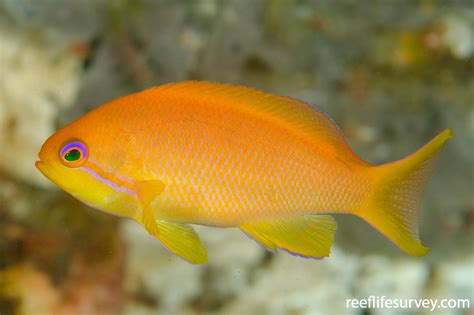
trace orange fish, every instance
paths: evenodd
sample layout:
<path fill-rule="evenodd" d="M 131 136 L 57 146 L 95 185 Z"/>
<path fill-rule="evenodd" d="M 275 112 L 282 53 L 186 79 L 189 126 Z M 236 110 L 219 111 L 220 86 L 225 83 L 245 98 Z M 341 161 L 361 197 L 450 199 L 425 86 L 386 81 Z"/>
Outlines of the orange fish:
<path fill-rule="evenodd" d="M 352 151 L 340 130 L 328 116 L 305 103 L 288 97 L 272 95 L 250 88 L 207 82 L 184 82 L 159 86 L 108 102 L 56 132 L 43 144 L 36 167 L 49 179 L 76 198 L 91 206 L 109 213 L 134 219 L 171 251 L 192 263 L 200 264 L 207 262 L 207 252 L 190 223 L 219 227 L 237 227 L 269 250 L 283 250 L 295 255 L 310 258 L 328 257 L 337 225 L 331 213 L 354 214 L 364 219 L 410 255 L 420 256 L 428 252 L 418 239 L 418 221 L 421 196 L 435 156 L 452 134 L 450 129 L 445 130 L 423 147 L 405 159 L 379 166 L 373 166 L 365 162 Z"/>

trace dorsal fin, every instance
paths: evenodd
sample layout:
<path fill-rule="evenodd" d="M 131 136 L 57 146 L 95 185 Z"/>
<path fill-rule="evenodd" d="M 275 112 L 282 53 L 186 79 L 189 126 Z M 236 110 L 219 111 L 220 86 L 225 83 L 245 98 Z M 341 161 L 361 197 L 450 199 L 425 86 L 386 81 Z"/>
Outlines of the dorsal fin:
<path fill-rule="evenodd" d="M 286 124 L 307 135 L 312 139 L 319 141 L 323 141 L 339 156 L 349 158 L 354 161 L 365 163 L 353 153 L 344 136 L 340 129 L 329 116 L 306 103 L 296 99 L 286 96 L 279 96 L 268 93 L 252 88 L 228 84 L 199 81 L 183 81 L 185 82 L 167 84 L 156 87 L 152 91 L 161 93 L 171 92 L 175 94 L 185 93 L 194 97 L 212 98 L 215 103 L 221 101 L 225 104 L 248 110 L 253 113 L 260 114 Z"/>

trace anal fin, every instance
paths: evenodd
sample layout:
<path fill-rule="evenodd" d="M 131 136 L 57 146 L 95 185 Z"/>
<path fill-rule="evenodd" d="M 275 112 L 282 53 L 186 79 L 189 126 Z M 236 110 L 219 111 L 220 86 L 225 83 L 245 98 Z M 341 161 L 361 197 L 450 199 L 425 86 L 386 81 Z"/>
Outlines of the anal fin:
<path fill-rule="evenodd" d="M 305 215 L 298 217 L 254 222 L 242 225 L 240 228 L 243 232 L 270 250 L 283 250 L 293 255 L 308 258 L 323 258 L 329 256 L 336 228 L 336 223 L 333 217 L 329 215 Z"/>

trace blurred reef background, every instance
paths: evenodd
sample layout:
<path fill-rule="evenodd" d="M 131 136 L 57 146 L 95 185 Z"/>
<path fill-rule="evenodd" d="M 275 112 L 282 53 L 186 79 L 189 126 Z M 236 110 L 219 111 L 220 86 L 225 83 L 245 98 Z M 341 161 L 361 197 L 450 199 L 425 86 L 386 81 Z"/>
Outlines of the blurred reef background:
<path fill-rule="evenodd" d="M 474 5 L 472 1 L 388 1 L 214 0 L 192 1 L 114 0 L 0 0 L 0 314 L 42 315 L 61 314 L 263 314 L 280 315 L 347 314 L 400 314 L 400 309 L 346 309 L 346 298 L 366 298 L 372 295 L 394 298 L 465 298 L 474 301 Z M 136 223 L 90 209 L 50 184 L 33 166 L 42 142 L 58 128 L 107 100 L 159 84 L 189 79 L 237 83 L 303 99 L 327 112 L 338 122 L 356 152 L 372 164 L 398 159 L 417 149 L 443 129 L 451 126 L 456 136 L 442 152 L 425 194 L 420 223 L 421 240 L 433 250 L 423 259 L 406 256 L 363 221 L 349 216 L 337 216 L 338 230 L 331 258 L 323 261 L 304 260 L 282 253 L 270 254 L 235 229 L 198 228 L 210 253 L 208 266 L 193 266 L 170 254 Z M 473 310 L 441 309 L 436 314 L 473 314 Z M 429 310 L 409 310 L 403 314 L 432 314 Z"/>

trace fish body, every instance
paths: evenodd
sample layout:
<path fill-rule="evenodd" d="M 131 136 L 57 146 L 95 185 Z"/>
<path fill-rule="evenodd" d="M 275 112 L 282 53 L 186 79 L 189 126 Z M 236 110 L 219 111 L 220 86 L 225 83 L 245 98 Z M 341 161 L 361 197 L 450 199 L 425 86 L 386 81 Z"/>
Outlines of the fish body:
<path fill-rule="evenodd" d="M 160 86 L 108 102 L 61 129 L 47 140 L 40 151 L 37 166 L 43 174 L 75 197 L 96 208 L 113 214 L 137 220 L 170 250 L 193 263 L 204 263 L 208 254 L 190 224 L 199 224 L 220 227 L 237 227 L 266 247 L 273 250 L 281 249 L 300 256 L 318 258 L 328 256 L 336 225 L 330 213 L 355 214 L 365 219 L 394 241 L 402 250 L 414 255 L 423 255 L 428 250 L 418 241 L 417 226 L 418 210 L 422 191 L 434 156 L 451 136 L 451 130 L 446 130 L 413 155 L 401 161 L 380 166 L 372 166 L 360 159 L 349 147 L 342 132 L 328 116 L 303 102 L 287 97 L 273 95 L 249 88 L 223 84 L 191 81 Z"/>

